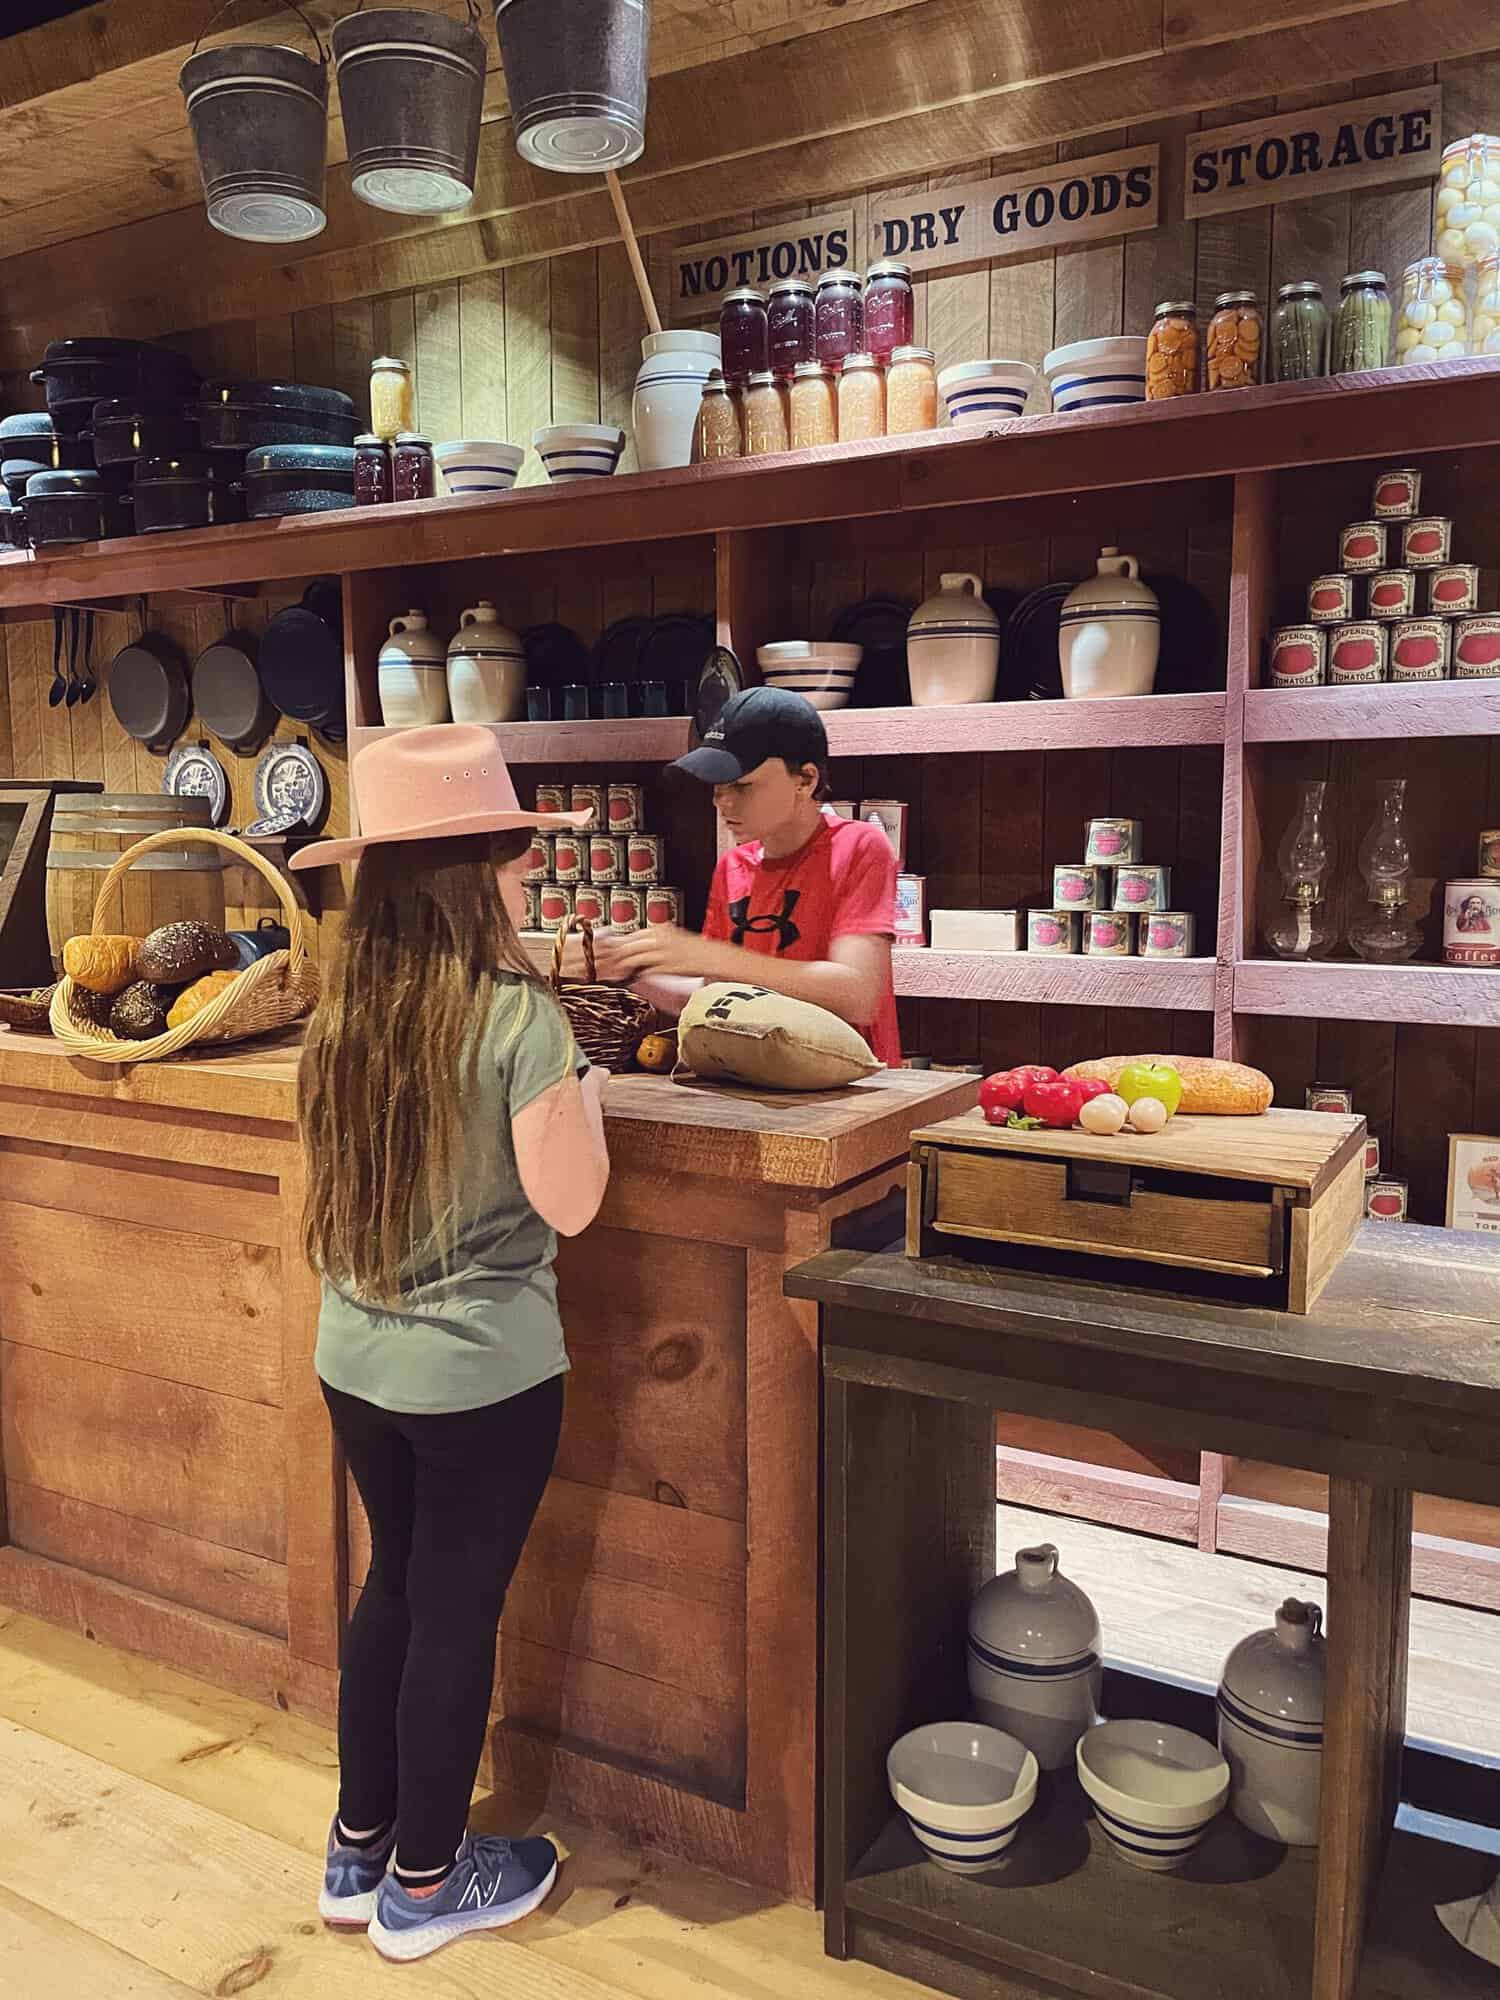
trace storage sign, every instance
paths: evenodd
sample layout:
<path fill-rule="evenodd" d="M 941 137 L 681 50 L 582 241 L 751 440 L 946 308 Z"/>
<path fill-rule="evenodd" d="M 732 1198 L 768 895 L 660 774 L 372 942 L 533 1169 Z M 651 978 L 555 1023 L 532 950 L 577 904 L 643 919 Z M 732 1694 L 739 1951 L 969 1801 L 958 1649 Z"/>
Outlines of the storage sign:
<path fill-rule="evenodd" d="M 1199 133 L 1186 152 L 1184 212 L 1188 219 L 1396 181 L 1437 175 L 1441 149 L 1441 90 L 1435 85 L 1401 93 L 1262 119 Z"/>
<path fill-rule="evenodd" d="M 920 272 L 997 259 L 1017 258 L 1155 226 L 1159 220 L 1160 148 L 1150 145 L 1016 175 L 934 191 L 929 195 L 871 196 L 868 258 L 898 257 Z"/>
<path fill-rule="evenodd" d="M 803 277 L 814 281 L 822 271 L 856 264 L 854 210 L 843 209 L 742 234 L 669 250 L 653 250 L 656 295 L 690 314 L 707 314 L 714 309 L 727 291 L 749 284 L 767 290 L 778 278 Z"/>

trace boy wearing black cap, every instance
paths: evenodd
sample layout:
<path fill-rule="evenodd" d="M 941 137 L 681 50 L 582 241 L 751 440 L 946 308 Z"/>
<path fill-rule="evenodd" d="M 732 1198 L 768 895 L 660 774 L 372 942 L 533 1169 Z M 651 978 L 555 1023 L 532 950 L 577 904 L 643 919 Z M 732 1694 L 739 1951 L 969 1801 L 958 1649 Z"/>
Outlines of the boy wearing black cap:
<path fill-rule="evenodd" d="M 678 1013 L 699 982 L 740 980 L 825 1007 L 859 1029 L 881 1061 L 896 1067 L 900 1051 L 890 965 L 895 899 L 895 856 L 879 825 L 843 819 L 818 803 L 829 759 L 826 732 L 819 713 L 797 693 L 760 685 L 732 697 L 702 743 L 675 766 L 713 787 L 716 808 L 738 844 L 718 861 L 701 936 L 668 925 L 599 940 L 599 967 L 606 978 L 623 980 L 666 1012 Z"/>

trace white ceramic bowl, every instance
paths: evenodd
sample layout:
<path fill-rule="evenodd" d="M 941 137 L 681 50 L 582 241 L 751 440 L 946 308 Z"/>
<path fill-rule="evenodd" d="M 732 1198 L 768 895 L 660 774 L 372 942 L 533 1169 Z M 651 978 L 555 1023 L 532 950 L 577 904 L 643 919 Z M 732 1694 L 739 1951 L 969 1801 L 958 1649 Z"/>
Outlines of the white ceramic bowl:
<path fill-rule="evenodd" d="M 1054 410 L 1063 413 L 1145 401 L 1146 385 L 1146 337 L 1123 335 L 1072 343 L 1047 353 L 1042 366 L 1048 382 Z"/>
<path fill-rule="evenodd" d="M 1151 1872 L 1170 1872 L 1180 1867 L 1198 1845 L 1229 1797 L 1230 1767 L 1213 1744 L 1185 1729 L 1143 1720 L 1103 1723 L 1080 1738 L 1075 1755 L 1080 1782 L 1114 1851 L 1127 1863 Z"/>
<path fill-rule="evenodd" d="M 900 1738 L 888 1753 L 887 1772 L 892 1795 L 920 1846 L 935 1863 L 952 1873 L 979 1874 L 995 1866 L 1009 1848 L 1037 1793 L 1038 1767 L 1034 1756 L 1016 1739 L 982 1724 L 947 1722 L 924 1726 Z"/>
<path fill-rule="evenodd" d="M 944 369 L 938 376 L 938 387 L 946 403 L 950 423 L 955 426 L 980 425 L 999 419 L 1021 417 L 1038 370 L 1030 363 L 1005 360 L 984 360 L 957 364 Z"/>
<path fill-rule="evenodd" d="M 545 426 L 533 432 L 533 444 L 550 479 L 555 483 L 584 478 L 612 476 L 625 447 L 625 432 L 617 427 L 584 423 Z"/>
<path fill-rule="evenodd" d="M 446 490 L 452 495 L 510 491 L 525 457 L 525 448 L 504 442 L 480 440 L 451 440 L 434 445 L 434 457 L 443 474 Z"/>
<path fill-rule="evenodd" d="M 864 650 L 861 646 L 828 642 L 791 641 L 770 644 L 757 649 L 757 659 L 765 682 L 803 695 L 816 709 L 830 711 L 848 705 Z"/>

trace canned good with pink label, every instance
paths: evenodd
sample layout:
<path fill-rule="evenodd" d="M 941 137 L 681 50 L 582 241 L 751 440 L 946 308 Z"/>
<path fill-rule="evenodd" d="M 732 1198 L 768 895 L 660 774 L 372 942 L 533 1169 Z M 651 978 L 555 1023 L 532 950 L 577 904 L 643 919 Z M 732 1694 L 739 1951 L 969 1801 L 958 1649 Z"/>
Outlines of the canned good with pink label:
<path fill-rule="evenodd" d="M 1081 916 L 1077 910 L 1033 910 L 1028 913 L 1028 948 L 1031 952 L 1046 955 L 1076 955 L 1079 951 L 1081 932 Z"/>
<path fill-rule="evenodd" d="M 1500 881 L 1491 876 L 1448 881 L 1444 889 L 1444 958 L 1448 964 L 1490 967 L 1500 965 Z"/>
<path fill-rule="evenodd" d="M 608 891 L 601 886 L 593 884 L 579 884 L 574 893 L 574 913 L 578 921 L 601 925 L 608 923 Z"/>
<path fill-rule="evenodd" d="M 1171 871 L 1169 867 L 1133 863 L 1116 871 L 1113 907 L 1117 910 L 1138 913 L 1166 911 L 1170 905 Z"/>
<path fill-rule="evenodd" d="M 659 883 L 664 867 L 664 844 L 661 835 L 636 834 L 629 837 L 627 844 L 627 880 L 634 885 L 649 885 Z"/>
<path fill-rule="evenodd" d="M 1483 830 L 1479 835 L 1478 850 L 1478 867 L 1480 876 L 1493 879 L 1500 878 L 1500 829 Z"/>
<path fill-rule="evenodd" d="M 1426 617 L 1398 621 L 1390 627 L 1389 655 L 1390 677 L 1393 682 L 1442 680 L 1448 677 L 1452 628 L 1448 620 Z"/>
<path fill-rule="evenodd" d="M 1305 1094 L 1305 1108 L 1310 1111 L 1349 1114 L 1353 1112 L 1353 1094 L 1348 1088 L 1315 1082 L 1307 1087 Z"/>
<path fill-rule="evenodd" d="M 1414 570 L 1404 569 L 1381 569 L 1369 577 L 1368 610 L 1370 619 L 1397 620 L 1412 617 L 1416 608 L 1416 576 Z"/>
<path fill-rule="evenodd" d="M 1085 864 L 1114 866 L 1139 861 L 1141 853 L 1143 822 L 1132 819 L 1107 817 L 1092 819 L 1086 823 Z"/>
<path fill-rule="evenodd" d="M 589 837 L 589 880 L 595 884 L 607 884 L 624 880 L 626 871 L 626 842 L 624 838 L 603 834 L 595 834 Z"/>
<path fill-rule="evenodd" d="M 1407 1219 L 1408 1201 L 1408 1184 L 1406 1180 L 1378 1174 L 1367 1183 L 1366 1198 L 1366 1213 L 1370 1219 L 1380 1221 L 1403 1222 Z"/>
<path fill-rule="evenodd" d="M 1308 588 L 1308 613 L 1310 621 L 1316 624 L 1331 624 L 1352 618 L 1354 611 L 1354 584 L 1352 576 L 1342 571 L 1315 577 Z"/>
<path fill-rule="evenodd" d="M 1378 1137 L 1372 1133 L 1367 1133 L 1365 1146 L 1364 1175 L 1367 1182 L 1377 1176 L 1380 1171 L 1380 1143 Z"/>
<path fill-rule="evenodd" d="M 539 884 L 552 878 L 553 836 L 537 831 L 533 835 L 523 882 L 532 885 Z"/>
<path fill-rule="evenodd" d="M 1340 537 L 1340 566 L 1346 573 L 1381 570 L 1386 564 L 1386 527 L 1382 521 L 1362 521 L 1343 527 Z"/>
<path fill-rule="evenodd" d="M 644 897 L 640 890 L 617 884 L 609 888 L 609 924 L 612 929 L 623 932 L 632 932 L 641 929 L 644 923 Z"/>
<path fill-rule="evenodd" d="M 1402 560 L 1407 568 L 1428 568 L 1449 564 L 1451 560 L 1452 521 L 1442 517 L 1419 517 L 1406 522 L 1402 536 Z"/>
<path fill-rule="evenodd" d="M 644 919 L 647 926 L 667 924 L 681 926 L 684 912 L 683 893 L 679 888 L 663 885 L 654 885 L 647 888 L 644 895 Z"/>
<path fill-rule="evenodd" d="M 574 911 L 574 893 L 571 887 L 553 882 L 542 885 L 539 894 L 539 907 L 540 927 L 545 931 L 556 931 L 562 928 Z"/>
<path fill-rule="evenodd" d="M 1195 940 L 1195 919 L 1190 912 L 1155 911 L 1141 919 L 1141 957 L 1156 959 L 1185 959 L 1193 956 Z"/>
<path fill-rule="evenodd" d="M 607 822 L 610 833 L 614 835 L 630 835 L 644 830 L 644 794 L 642 785 L 628 782 L 610 782 L 607 791 Z"/>
<path fill-rule="evenodd" d="M 1457 679 L 1500 677 L 1500 617 L 1488 614 L 1459 618 L 1453 624 L 1453 677 Z"/>
<path fill-rule="evenodd" d="M 1085 864 L 1069 864 L 1054 868 L 1054 907 L 1090 910 L 1106 909 L 1110 903 L 1111 871 L 1108 867 Z"/>
<path fill-rule="evenodd" d="M 560 884 L 575 885 L 588 877 L 588 835 L 561 832 L 553 837 L 553 879 Z"/>
<path fill-rule="evenodd" d="M 1476 565 L 1452 565 L 1429 570 L 1429 607 L 1435 615 L 1459 615 L 1473 613 L 1479 609 L 1479 571 Z"/>
<path fill-rule="evenodd" d="M 1137 919 L 1131 914 L 1110 910 L 1096 910 L 1088 913 L 1086 920 L 1086 955 L 1124 957 L 1134 956 Z"/>
<path fill-rule="evenodd" d="M 1317 625 L 1295 625 L 1277 629 L 1272 635 L 1269 659 L 1269 681 L 1272 686 L 1288 687 L 1320 685 L 1326 676 L 1326 631 Z"/>
<path fill-rule="evenodd" d="M 1419 469 L 1403 467 L 1386 469 L 1376 475 L 1371 514 L 1380 519 L 1406 518 L 1415 515 L 1419 507 L 1422 475 Z"/>
<path fill-rule="evenodd" d="M 1349 684 L 1383 682 L 1387 676 L 1387 648 L 1388 628 L 1379 622 L 1357 621 L 1337 626 L 1330 636 L 1329 681 L 1334 684 Z"/>
<path fill-rule="evenodd" d="M 561 814 L 569 811 L 569 790 L 565 785 L 558 783 L 538 783 L 536 790 L 536 808 L 539 813 Z"/>
<path fill-rule="evenodd" d="M 589 811 L 593 814 L 592 825 L 604 826 L 606 810 L 606 786 L 597 782 L 582 782 L 571 785 L 571 811 Z"/>

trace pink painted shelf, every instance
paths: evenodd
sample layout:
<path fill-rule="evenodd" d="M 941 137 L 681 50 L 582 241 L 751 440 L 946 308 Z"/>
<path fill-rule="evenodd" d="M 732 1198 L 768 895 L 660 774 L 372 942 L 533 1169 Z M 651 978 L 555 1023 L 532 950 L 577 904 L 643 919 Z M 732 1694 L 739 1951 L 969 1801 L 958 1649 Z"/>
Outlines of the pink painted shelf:
<path fill-rule="evenodd" d="M 1500 734 L 1500 678 L 1486 680 L 1324 687 L 1305 689 L 1262 688 L 1249 690 L 1245 697 L 1245 740 L 1254 743 L 1293 742 L 1394 737 L 1438 737 Z"/>
<path fill-rule="evenodd" d="M 508 764 L 666 763 L 684 754 L 690 746 L 690 719 L 682 717 L 488 724 Z M 351 755 L 371 742 L 402 732 L 381 727 L 354 726 L 349 735 Z"/>
<path fill-rule="evenodd" d="M 1214 1004 L 1216 967 L 1213 959 L 1163 960 L 1072 957 L 898 948 L 892 954 L 895 990 L 901 997 L 1043 1002 L 1110 1007 L 1153 1008 L 1177 1011 L 1212 1011 Z"/>
<path fill-rule="evenodd" d="M 1500 1027 L 1500 970 L 1419 964 L 1385 967 L 1345 962 L 1290 963 L 1276 960 L 1250 960 L 1235 966 L 1233 980 L 1234 1011 L 1240 1013 L 1367 1021 L 1425 1023 L 1469 1028 Z"/>
<path fill-rule="evenodd" d="M 1226 696 L 1218 692 L 1089 701 L 1043 700 L 932 707 L 906 707 L 832 712 L 825 717 L 832 756 L 957 754 L 1221 743 L 1225 734 Z"/>

